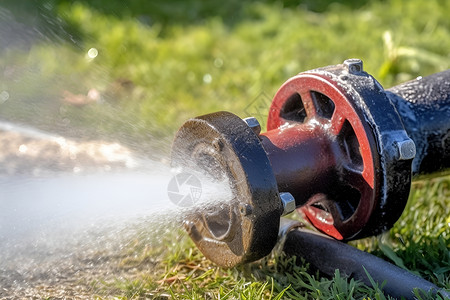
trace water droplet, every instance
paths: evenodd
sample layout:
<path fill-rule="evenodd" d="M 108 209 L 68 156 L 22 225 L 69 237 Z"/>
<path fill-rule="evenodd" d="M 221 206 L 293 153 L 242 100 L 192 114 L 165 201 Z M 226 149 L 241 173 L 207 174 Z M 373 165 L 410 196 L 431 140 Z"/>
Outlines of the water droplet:
<path fill-rule="evenodd" d="M 19 152 L 22 153 L 26 153 L 28 149 L 28 147 L 24 144 L 23 144 L 19 146 Z"/>
<path fill-rule="evenodd" d="M 98 50 L 95 48 L 90 48 L 87 53 L 88 57 L 88 58 L 93 59 L 97 57 L 98 55 Z"/>
<path fill-rule="evenodd" d="M 207 84 L 210 84 L 212 81 L 212 76 L 209 74 L 205 74 L 203 77 L 203 82 Z"/>

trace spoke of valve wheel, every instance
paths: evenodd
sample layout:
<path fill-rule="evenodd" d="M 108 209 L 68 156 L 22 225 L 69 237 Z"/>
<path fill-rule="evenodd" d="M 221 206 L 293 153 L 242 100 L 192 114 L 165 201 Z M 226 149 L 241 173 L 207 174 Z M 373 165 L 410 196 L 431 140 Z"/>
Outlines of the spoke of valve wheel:
<path fill-rule="evenodd" d="M 357 210 L 370 210 L 373 206 L 372 190 L 360 172 L 348 168 L 344 168 L 343 174 L 342 178 L 344 182 L 359 191 L 360 195 L 360 201 L 359 206 Z"/>
<path fill-rule="evenodd" d="M 351 169 L 350 167 L 344 167 L 342 174 L 342 179 L 344 183 L 349 185 L 356 189 L 357 190 L 362 194 L 363 193 L 365 188 L 368 184 L 365 180 L 363 176 L 359 171 Z"/>
<path fill-rule="evenodd" d="M 361 217 L 364 218 L 364 215 L 361 215 L 361 211 L 359 207 L 356 207 L 353 209 L 350 217 L 345 219 L 341 212 L 343 210 L 342 203 L 336 202 L 330 200 L 325 203 L 326 208 L 333 217 L 333 226 L 344 236 L 353 235 L 359 228 L 355 227 L 361 219 Z"/>
<path fill-rule="evenodd" d="M 331 121 L 331 130 L 333 135 L 336 136 L 340 133 L 346 120 L 346 117 L 342 114 L 338 108 L 336 108 L 332 116 Z"/>
<path fill-rule="evenodd" d="M 333 221 L 334 225 L 335 228 L 339 229 L 340 233 L 342 234 L 341 229 L 342 231 L 343 218 L 338 207 L 338 203 L 334 202 L 335 201 L 328 200 L 325 204 L 329 212 L 333 217 Z"/>
<path fill-rule="evenodd" d="M 316 116 L 317 114 L 311 94 L 311 91 L 309 90 L 303 92 L 301 92 L 300 95 L 305 108 L 306 114 L 309 119 L 310 119 Z"/>

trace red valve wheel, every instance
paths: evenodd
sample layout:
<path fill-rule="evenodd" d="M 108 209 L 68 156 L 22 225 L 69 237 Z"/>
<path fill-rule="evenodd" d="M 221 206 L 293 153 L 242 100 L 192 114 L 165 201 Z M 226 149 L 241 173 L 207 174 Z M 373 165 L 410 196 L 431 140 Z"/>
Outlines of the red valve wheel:
<path fill-rule="evenodd" d="M 220 265 L 230 266 L 255 260 L 269 253 L 275 244 L 280 217 L 296 208 L 319 230 L 337 239 L 347 241 L 379 234 L 391 228 L 400 216 L 407 202 L 413 173 L 420 171 L 420 166 L 430 161 L 435 165 L 445 161 L 447 153 L 442 138 L 448 132 L 447 111 L 437 104 L 437 112 L 432 112 L 433 119 L 439 113 L 442 122 L 423 127 L 416 128 L 416 110 L 426 119 L 430 115 L 424 112 L 436 103 L 448 103 L 448 93 L 437 88 L 435 82 L 445 82 L 447 72 L 419 82 L 414 81 L 385 91 L 375 78 L 363 70 L 362 60 L 348 59 L 343 64 L 325 67 L 302 73 L 288 80 L 275 95 L 269 112 L 267 133 L 260 133 L 261 128 L 255 118 L 240 119 L 230 113 L 222 112 L 201 116 L 187 121 L 177 133 L 172 149 L 172 162 L 193 169 L 197 167 L 211 175 L 218 173 L 228 177 L 234 198 L 224 209 L 215 207 L 190 219 L 189 234 L 202 252 Z M 428 153 L 422 149 L 431 139 L 443 145 Z M 416 96 L 420 98 L 420 105 L 414 108 Z M 442 129 L 437 131 L 437 124 L 443 124 Z M 420 137 L 425 131 L 433 134 Z M 416 157 L 416 142 L 419 147 Z"/>
<path fill-rule="evenodd" d="M 379 157 L 376 151 L 376 143 L 369 125 L 365 122 L 363 113 L 349 101 L 350 96 L 331 79 L 321 74 L 303 73 L 288 80 L 278 91 L 275 96 L 270 109 L 267 128 L 268 134 L 275 129 L 283 133 L 283 139 L 296 139 L 284 129 L 295 126 L 304 131 L 311 130 L 319 131 L 327 139 L 331 153 L 327 154 L 334 158 L 334 174 L 338 179 L 322 183 L 330 186 L 325 189 L 328 193 L 318 193 L 312 196 L 299 209 L 304 215 L 316 228 L 337 239 L 346 240 L 351 239 L 357 235 L 367 223 L 372 213 L 377 206 L 377 174 L 376 169 L 379 164 Z"/>

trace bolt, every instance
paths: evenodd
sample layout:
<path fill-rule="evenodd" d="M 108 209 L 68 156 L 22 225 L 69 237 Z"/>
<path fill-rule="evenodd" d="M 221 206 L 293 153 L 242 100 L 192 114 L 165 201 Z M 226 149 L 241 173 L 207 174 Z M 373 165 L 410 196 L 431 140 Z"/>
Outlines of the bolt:
<path fill-rule="evenodd" d="M 213 140 L 212 144 L 217 151 L 222 151 L 224 147 L 224 145 L 223 141 L 217 138 Z"/>
<path fill-rule="evenodd" d="M 242 120 L 247 123 L 247 124 L 253 131 L 256 135 L 259 135 L 261 131 L 261 127 L 259 122 L 258 121 L 255 117 L 249 117 Z"/>
<path fill-rule="evenodd" d="M 185 220 L 183 223 L 183 226 L 188 233 L 191 233 L 192 229 L 196 226 L 195 225 L 192 221 Z"/>
<path fill-rule="evenodd" d="M 251 214 L 252 212 L 252 206 L 249 204 L 244 203 L 240 203 L 239 206 L 239 211 L 242 216 L 247 216 Z"/>
<path fill-rule="evenodd" d="M 412 139 L 407 139 L 405 140 L 396 142 L 396 146 L 398 150 L 399 156 L 399 160 L 407 160 L 412 159 L 414 158 L 416 154 L 416 149 L 415 144 Z"/>
<path fill-rule="evenodd" d="M 185 229 L 190 236 L 194 241 L 194 242 L 199 241 L 203 238 L 201 234 L 198 230 L 194 222 L 186 220 L 183 223 L 183 225 Z"/>
<path fill-rule="evenodd" d="M 348 59 L 343 62 L 343 63 L 347 68 L 348 72 L 352 74 L 356 73 L 363 72 L 363 64 L 362 60 L 358 59 Z"/>
<path fill-rule="evenodd" d="M 283 205 L 283 211 L 282 216 L 286 215 L 290 213 L 295 210 L 296 206 L 294 197 L 288 192 L 284 192 L 280 193 L 280 198 Z"/>

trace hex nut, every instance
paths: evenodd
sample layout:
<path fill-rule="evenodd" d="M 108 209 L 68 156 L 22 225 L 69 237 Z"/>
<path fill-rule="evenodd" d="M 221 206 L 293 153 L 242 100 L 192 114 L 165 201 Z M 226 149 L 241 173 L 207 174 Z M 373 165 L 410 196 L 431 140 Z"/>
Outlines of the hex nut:
<path fill-rule="evenodd" d="M 195 226 L 194 222 L 187 220 L 186 219 L 183 223 L 183 227 L 185 228 L 186 232 L 191 233 L 192 230 Z"/>
<path fill-rule="evenodd" d="M 295 210 L 296 206 L 295 202 L 295 198 L 293 197 L 291 193 L 287 192 L 283 192 L 281 193 L 280 194 L 280 198 L 283 205 L 283 211 L 282 216 L 286 215 L 290 213 Z"/>
<path fill-rule="evenodd" d="M 414 141 L 410 139 L 409 139 L 401 141 L 397 141 L 396 144 L 398 151 L 399 156 L 399 160 L 409 160 L 414 158 L 416 154 L 416 147 Z"/>
<path fill-rule="evenodd" d="M 242 203 L 240 204 L 239 205 L 239 211 L 242 216 L 248 216 L 252 214 L 253 210 L 252 206 L 250 204 Z"/>
<path fill-rule="evenodd" d="M 247 117 L 249 118 L 244 118 L 243 121 L 245 121 L 247 125 L 251 128 L 256 135 L 259 135 L 261 131 L 261 126 L 257 119 L 254 117 Z"/>
<path fill-rule="evenodd" d="M 347 68 L 348 72 L 352 74 L 363 72 L 363 63 L 361 59 L 348 59 L 343 62 L 343 63 Z"/>

